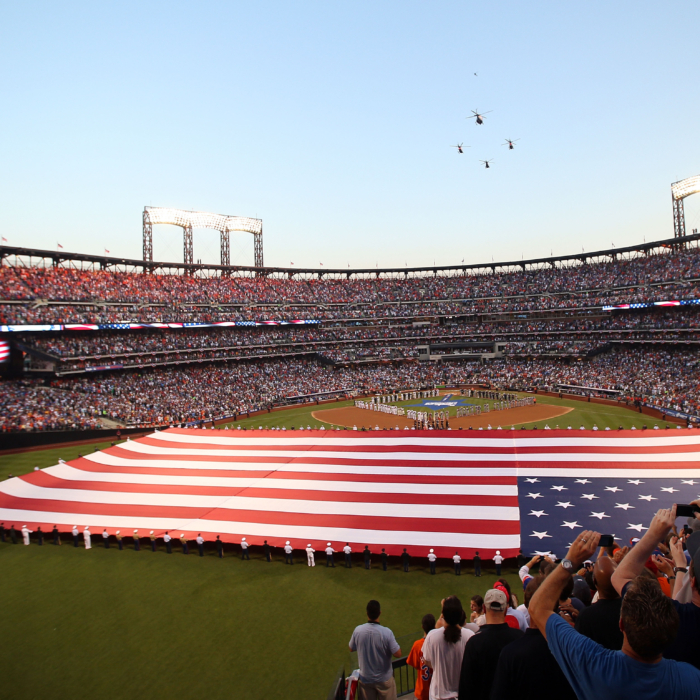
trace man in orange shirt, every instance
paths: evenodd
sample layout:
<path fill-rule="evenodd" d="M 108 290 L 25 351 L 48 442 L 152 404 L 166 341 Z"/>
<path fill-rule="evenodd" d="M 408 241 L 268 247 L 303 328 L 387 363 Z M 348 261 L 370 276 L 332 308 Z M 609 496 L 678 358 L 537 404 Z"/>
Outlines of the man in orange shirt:
<path fill-rule="evenodd" d="M 407 664 L 418 670 L 414 692 L 415 696 L 418 700 L 429 700 L 430 684 L 433 672 L 424 660 L 422 649 L 425 639 L 428 633 L 435 628 L 436 621 L 434 615 L 430 614 L 426 614 L 422 619 L 422 626 L 424 633 L 423 637 L 415 642 L 412 647 L 407 659 Z"/>

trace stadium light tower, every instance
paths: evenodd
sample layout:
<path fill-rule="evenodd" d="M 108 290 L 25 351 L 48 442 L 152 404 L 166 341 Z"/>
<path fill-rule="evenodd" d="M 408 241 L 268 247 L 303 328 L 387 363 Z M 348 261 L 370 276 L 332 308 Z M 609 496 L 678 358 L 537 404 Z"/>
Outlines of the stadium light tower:
<path fill-rule="evenodd" d="M 674 183 L 672 183 L 672 196 L 674 223 L 674 237 L 685 237 L 685 221 L 683 200 L 689 196 L 700 192 L 700 174 Z"/>
<path fill-rule="evenodd" d="M 143 213 L 143 260 L 149 262 L 153 262 L 152 225 L 157 224 L 167 224 L 179 226 L 183 229 L 184 257 L 185 264 L 193 264 L 193 228 L 204 228 L 218 230 L 221 236 L 221 266 L 230 266 L 230 231 L 241 231 L 253 234 L 254 238 L 254 267 L 263 268 L 262 220 L 260 219 L 157 207 L 145 207 Z"/>

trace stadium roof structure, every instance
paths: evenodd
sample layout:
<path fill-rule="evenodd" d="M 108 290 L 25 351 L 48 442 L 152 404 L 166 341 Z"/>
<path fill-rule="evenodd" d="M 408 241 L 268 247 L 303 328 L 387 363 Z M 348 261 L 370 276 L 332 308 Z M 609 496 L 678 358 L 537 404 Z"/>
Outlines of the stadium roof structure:
<path fill-rule="evenodd" d="M 695 233 L 685 236 L 641 243 L 631 246 L 565 255 L 522 260 L 437 266 L 382 268 L 297 268 L 238 266 L 150 261 L 20 247 L 4 245 L 0 247 L 0 264 L 25 267 L 50 261 L 51 265 L 79 269 L 99 269 L 126 272 L 142 272 L 176 274 L 189 274 L 205 277 L 233 275 L 243 277 L 259 276 L 294 279 L 382 278 L 421 277 L 430 275 L 455 276 L 472 271 L 512 272 L 551 267 L 571 267 L 594 261 L 625 259 L 671 250 L 677 250 L 692 244 L 697 248 L 700 241 L 700 234 Z"/>

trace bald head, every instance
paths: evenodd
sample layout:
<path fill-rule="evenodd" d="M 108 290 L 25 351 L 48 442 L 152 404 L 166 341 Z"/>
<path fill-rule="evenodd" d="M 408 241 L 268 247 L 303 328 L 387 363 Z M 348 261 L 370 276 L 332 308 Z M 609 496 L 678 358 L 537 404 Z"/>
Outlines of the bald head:
<path fill-rule="evenodd" d="M 619 597 L 618 593 L 615 589 L 611 582 L 611 578 L 617 566 L 613 560 L 606 556 L 601 556 L 596 561 L 594 565 L 593 574 L 600 599 L 614 599 Z"/>

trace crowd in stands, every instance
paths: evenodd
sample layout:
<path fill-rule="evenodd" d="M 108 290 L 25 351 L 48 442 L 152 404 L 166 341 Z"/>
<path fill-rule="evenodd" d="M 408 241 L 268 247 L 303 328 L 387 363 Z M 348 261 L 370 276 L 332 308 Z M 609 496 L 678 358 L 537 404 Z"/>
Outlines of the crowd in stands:
<path fill-rule="evenodd" d="M 54 323 L 187 322 L 307 318 L 325 319 L 404 318 L 420 315 L 473 314 L 587 307 L 673 298 L 692 299 L 699 297 L 700 253 L 694 248 L 672 254 L 666 253 L 604 263 L 590 263 L 569 267 L 550 267 L 535 270 L 413 277 L 385 277 L 338 279 L 285 279 L 249 277 L 207 277 L 84 270 L 61 267 L 0 267 L 0 301 L 23 302 L 18 304 L 0 304 L 0 322 L 10 324 Z M 83 305 L 65 305 L 60 302 L 87 302 Z"/>
<path fill-rule="evenodd" d="M 473 383 L 488 384 L 505 389 L 558 391 L 560 383 L 584 388 L 579 392 L 598 396 L 601 390 L 620 392 L 612 395 L 631 402 L 638 401 L 694 415 L 700 414 L 700 356 L 697 350 L 639 349 L 622 346 L 579 362 L 569 362 L 564 359 L 522 358 L 515 356 L 485 363 L 462 360 L 441 363 L 401 362 L 384 356 L 385 362 L 372 364 L 331 365 L 314 358 L 288 357 L 280 359 L 185 365 L 175 368 L 157 368 L 140 371 L 105 372 L 89 376 L 55 379 L 46 387 L 38 381 L 5 381 L 0 396 L 0 430 L 27 430 L 81 427 L 93 427 L 96 419 L 105 418 L 129 425 L 169 424 L 205 420 L 260 410 L 294 397 L 332 391 L 371 393 L 409 388 Z"/>
<path fill-rule="evenodd" d="M 513 591 L 506 577 L 490 578 L 488 590 L 471 598 L 469 615 L 465 603 L 453 594 L 442 599 L 439 619 L 429 612 L 422 619 L 423 637 L 414 643 L 405 661 L 417 670 L 414 695 L 417 700 L 543 700 L 620 700 L 624 698 L 689 700 L 700 696 L 700 519 L 692 518 L 677 531 L 675 505 L 657 512 L 644 536 L 626 546 L 599 547 L 601 534 L 587 530 L 578 535 L 560 564 L 553 555 L 537 555 L 527 563 L 521 553 L 518 564 L 523 589 Z M 392 661 L 404 654 L 390 629 L 380 624 L 381 604 L 374 599 L 367 604 L 367 623 L 355 627 L 349 643 L 350 651 L 357 651 L 359 669 L 348 678 L 360 699 L 396 700 L 397 690 Z"/>

